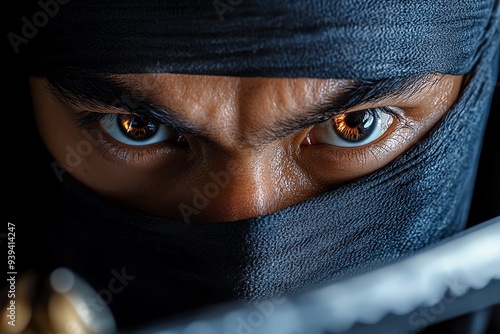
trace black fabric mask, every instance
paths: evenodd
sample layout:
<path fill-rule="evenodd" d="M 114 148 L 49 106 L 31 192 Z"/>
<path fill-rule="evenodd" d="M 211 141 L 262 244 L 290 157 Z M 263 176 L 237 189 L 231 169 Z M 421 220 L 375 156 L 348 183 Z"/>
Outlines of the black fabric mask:
<path fill-rule="evenodd" d="M 11 46 L 21 54 L 24 48 L 31 74 L 42 75 L 84 69 L 86 73 L 175 73 L 243 76 L 376 79 L 432 73 L 466 74 L 478 58 L 477 51 L 482 44 L 494 9 L 494 0 L 470 0 L 451 3 L 447 0 L 400 1 L 396 0 L 370 1 L 338 0 L 334 2 L 312 1 L 296 1 L 288 3 L 260 0 L 209 1 L 197 0 L 182 1 L 104 0 L 67 1 L 59 0 L 58 11 L 41 30 L 36 27 L 38 20 L 33 16 L 32 28 L 38 31 L 39 36 L 28 41 L 10 36 Z"/>
<path fill-rule="evenodd" d="M 157 63 L 150 57 L 135 62 L 139 46 L 119 59 L 114 66 L 108 63 L 116 54 L 94 50 L 92 45 L 102 45 L 104 38 L 96 37 L 84 42 L 84 48 L 96 51 L 80 52 L 66 40 L 48 57 L 45 51 L 40 53 L 37 73 L 48 73 L 81 66 L 77 70 L 101 71 L 108 67 L 111 72 L 178 72 L 182 73 L 284 76 L 371 78 L 438 72 L 462 74 L 472 69 L 472 75 L 457 103 L 429 134 L 390 164 L 374 173 L 331 191 L 271 214 L 237 222 L 210 224 L 191 224 L 145 216 L 104 200 L 66 173 L 62 184 L 65 193 L 58 204 L 57 219 L 49 226 L 56 256 L 61 264 L 72 269 L 88 281 L 110 306 L 120 327 L 136 326 L 206 305 L 228 300 L 255 301 L 296 291 L 341 277 L 349 276 L 392 262 L 464 229 L 469 208 L 483 133 L 498 69 L 498 9 L 491 15 L 493 1 L 472 2 L 462 6 L 422 1 L 415 8 L 429 8 L 429 13 L 448 8 L 461 18 L 480 17 L 472 27 L 449 33 L 456 38 L 445 43 L 435 35 L 439 28 L 434 28 L 428 42 L 442 47 L 444 51 L 431 55 L 441 60 L 433 62 L 427 49 L 420 51 L 414 39 L 421 31 L 398 25 L 404 21 L 407 25 L 423 28 L 424 14 L 411 8 L 407 13 L 393 1 L 380 1 L 373 10 L 363 6 L 362 16 L 376 15 L 375 8 L 399 9 L 402 15 L 392 14 L 387 25 L 381 25 L 382 32 L 394 31 L 396 39 L 408 37 L 412 45 L 406 62 L 392 63 L 383 53 L 387 48 L 368 48 L 369 54 L 361 52 L 362 41 L 378 38 L 373 44 L 392 45 L 392 35 L 367 29 L 343 31 L 335 19 L 343 15 L 346 23 L 354 11 L 325 14 L 324 26 L 332 25 L 342 44 L 359 33 L 364 36 L 354 49 L 357 57 L 367 55 L 365 64 L 351 57 L 340 68 L 332 65 L 341 54 L 331 45 L 317 55 L 318 62 L 310 68 L 305 66 L 294 48 L 281 66 L 273 62 L 288 45 L 279 43 L 304 27 L 299 24 L 264 41 L 281 47 L 277 49 L 258 48 L 250 32 L 247 39 L 227 31 L 228 27 L 238 26 L 240 32 L 259 21 L 261 29 L 268 28 L 265 14 L 258 20 L 258 13 L 266 13 L 267 5 L 254 14 L 257 7 L 241 5 L 243 21 L 219 22 L 216 13 L 204 15 L 196 9 L 200 17 L 215 19 L 209 29 L 228 34 L 218 52 L 196 48 L 203 44 L 183 45 L 190 52 L 180 65 L 179 47 L 163 58 L 156 54 Z M 119 293 L 109 294 L 109 281 L 117 271 L 127 284 Z M 223 68 L 214 65 L 205 52 L 229 56 Z M 167 24 L 173 31 L 184 29 L 186 38 L 201 31 L 193 31 L 173 20 Z M 231 41 L 245 40 L 244 46 L 264 58 L 252 58 L 249 51 L 240 53 Z M 432 18 L 428 24 L 463 21 Z M 311 37 L 311 50 L 316 50 L 322 40 Z M 320 15 L 321 5 L 316 8 L 311 15 Z M 218 46 L 219 39 L 211 37 L 209 41 Z M 455 48 L 457 40 L 468 47 Z M 90 6 L 85 9 L 102 18 L 104 14 L 97 15 Z M 361 3 L 353 2 L 348 8 L 356 8 Z M 171 17 L 186 17 L 172 11 Z M 325 50 L 332 52 L 331 64 Z M 66 47 L 72 52 L 59 54 Z M 120 20 L 117 14 L 110 24 Z M 283 22 L 278 18 L 276 25 L 281 27 Z M 135 36 L 127 29 L 125 36 Z"/>

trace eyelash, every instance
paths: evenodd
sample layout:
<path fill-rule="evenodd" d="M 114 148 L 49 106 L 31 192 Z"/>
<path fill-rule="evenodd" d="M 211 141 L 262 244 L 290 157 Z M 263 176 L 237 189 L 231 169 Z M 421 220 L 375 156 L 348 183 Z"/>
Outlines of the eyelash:
<path fill-rule="evenodd" d="M 100 121 L 106 117 L 110 117 L 116 114 L 110 113 L 88 112 L 82 112 L 78 119 L 77 124 L 79 127 L 83 127 L 91 125 Z M 382 107 L 372 108 L 377 109 L 390 115 L 398 120 L 398 122 L 402 121 L 403 119 L 402 111 L 398 108 L 386 106 Z M 327 119 L 323 121 L 325 121 L 332 118 Z"/>
<path fill-rule="evenodd" d="M 97 123 L 107 117 L 111 117 L 116 114 L 108 113 L 88 112 L 84 112 L 78 117 L 77 124 L 78 127 L 82 128 L 93 125 L 93 124 Z"/>
<path fill-rule="evenodd" d="M 385 107 L 378 107 L 373 109 L 378 109 L 394 117 L 399 121 L 401 121 L 403 118 L 403 110 L 400 109 L 395 107 L 383 106 Z"/>
<path fill-rule="evenodd" d="M 97 128 L 96 126 L 102 119 L 114 117 L 117 113 L 106 113 L 86 111 L 80 111 L 76 123 L 78 128 L 86 129 L 96 139 L 95 144 L 99 146 L 104 157 L 118 158 L 121 161 L 129 163 L 141 164 L 149 160 L 154 160 L 166 151 L 155 144 L 145 146 L 137 147 L 125 145 L 115 141 L 108 139 L 101 129 Z"/>
<path fill-rule="evenodd" d="M 148 146 L 134 147 L 119 143 L 115 143 L 105 137 L 100 129 L 95 128 L 95 125 L 107 117 L 113 117 L 116 113 L 106 113 L 86 111 L 80 111 L 77 121 L 77 126 L 95 132 L 99 137 L 98 145 L 99 144 L 104 154 L 119 158 L 121 160 L 131 161 L 130 156 L 134 161 L 139 162 L 156 157 L 158 153 L 158 146 L 154 144 Z M 356 156 L 358 161 L 365 162 L 366 158 L 370 154 L 376 158 L 377 156 L 376 152 L 380 150 L 386 150 L 383 139 L 388 136 L 385 134 L 374 142 L 363 146 L 347 148 L 336 147 L 334 146 L 322 145 L 327 156 L 335 156 L 334 159 L 344 159 L 347 157 L 349 162 Z M 403 127 L 411 127 L 404 117 L 404 111 L 399 108 L 393 107 L 386 106 L 374 108 L 388 114 L 396 120 L 395 128 L 391 125 L 392 129 L 391 133 Z"/>
<path fill-rule="evenodd" d="M 372 156 L 378 161 L 377 155 L 382 151 L 385 153 L 391 149 L 387 141 L 388 137 L 392 135 L 390 139 L 399 143 L 405 142 L 399 139 L 400 136 L 392 136 L 395 132 L 404 128 L 414 131 L 412 124 L 405 116 L 405 112 L 402 108 L 385 106 L 383 107 L 372 108 L 377 109 L 388 114 L 396 120 L 387 131 L 377 140 L 364 146 L 345 148 L 347 147 L 337 147 L 330 145 L 321 145 L 323 149 L 323 156 L 329 157 L 330 160 L 352 162 L 356 159 L 363 167 L 365 164 L 368 156 Z"/>
<path fill-rule="evenodd" d="M 394 126 L 398 126 L 392 132 L 405 126 L 409 126 L 411 127 L 404 116 L 405 112 L 403 109 L 392 106 L 384 106 L 382 107 L 368 108 L 364 109 L 360 109 L 343 113 L 344 114 L 352 113 L 352 112 L 371 109 L 379 110 L 379 111 L 387 114 L 392 117 L 396 120 L 395 124 L 389 128 L 394 128 Z M 345 147 L 337 147 L 332 145 L 332 148 L 337 149 L 335 150 L 341 149 L 345 149 L 354 150 L 360 148 L 364 149 L 369 146 L 371 146 L 378 142 L 382 139 L 386 137 L 385 132 L 380 138 L 375 141 L 364 146 L 352 147 L 347 148 Z M 339 116 L 343 114 L 337 114 L 337 115 L 330 117 L 324 119 L 314 125 L 315 126 L 324 122 L 333 120 L 337 116 Z M 389 130 L 388 128 L 386 132 Z"/>

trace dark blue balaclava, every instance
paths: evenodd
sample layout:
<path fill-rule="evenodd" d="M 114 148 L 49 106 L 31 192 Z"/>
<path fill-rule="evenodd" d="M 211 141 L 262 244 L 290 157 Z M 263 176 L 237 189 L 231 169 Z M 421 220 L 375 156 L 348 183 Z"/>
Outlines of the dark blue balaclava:
<path fill-rule="evenodd" d="M 471 76 L 456 104 L 428 135 L 387 166 L 363 178 L 274 213 L 237 222 L 214 224 L 189 224 L 146 216 L 107 202 L 66 174 L 62 183 L 65 194 L 58 205 L 58 221 L 48 222 L 53 238 L 54 251 L 61 264 L 76 271 L 98 291 L 107 287 L 111 272 L 125 267 L 125 275 L 134 276 L 134 280 L 109 303 L 120 328 L 135 326 L 202 306 L 228 300 L 254 301 L 293 292 L 390 263 L 456 233 L 465 227 L 485 125 L 498 69 L 499 17 L 498 1 L 490 0 L 392 0 L 370 1 L 351 0 L 327 1 L 145 1 L 75 0 L 58 2 L 58 13 L 28 46 L 17 41 L 17 47 L 31 49 L 28 58 L 31 74 L 41 76 L 87 74 L 166 72 L 173 73 L 248 76 L 328 78 L 374 80 L 437 73 Z"/>

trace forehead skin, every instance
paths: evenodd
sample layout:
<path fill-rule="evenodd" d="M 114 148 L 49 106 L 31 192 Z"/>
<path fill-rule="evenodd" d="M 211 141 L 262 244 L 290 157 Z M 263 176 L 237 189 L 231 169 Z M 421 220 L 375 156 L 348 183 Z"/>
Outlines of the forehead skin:
<path fill-rule="evenodd" d="M 269 130 L 276 128 L 287 119 L 303 114 L 313 106 L 333 95 L 341 93 L 353 81 L 349 80 L 300 78 L 294 79 L 270 78 L 249 78 L 168 74 L 132 74 L 118 76 L 131 90 L 161 106 L 167 106 L 179 112 L 185 120 L 203 130 L 207 136 L 229 151 L 265 144 L 262 140 L 267 137 Z M 413 113 L 414 118 L 425 119 L 432 119 L 431 114 L 443 108 L 447 109 L 453 101 L 462 80 L 460 76 L 446 76 L 417 94 L 386 100 L 384 105 L 396 105 L 409 108 L 419 105 L 433 106 L 433 108 L 424 110 L 424 114 Z M 357 110 L 370 106 L 359 105 Z"/>
<path fill-rule="evenodd" d="M 203 130 L 205 136 L 211 139 L 227 151 L 239 150 L 263 144 L 263 140 L 276 123 L 304 113 L 309 108 L 333 93 L 345 87 L 350 81 L 344 80 L 318 80 L 302 78 L 296 79 L 261 78 L 250 78 L 182 75 L 172 74 L 133 74 L 117 76 L 132 90 L 136 89 L 138 94 L 160 106 L 167 106 L 171 109 L 175 110 L 189 123 Z"/>
<path fill-rule="evenodd" d="M 137 150 L 123 158 L 111 157 L 97 147 L 88 155 L 82 156 L 82 162 L 71 169 L 71 174 L 83 183 L 107 198 L 128 205 L 146 214 L 182 220 L 179 204 L 192 205 L 196 189 L 201 191 L 213 180 L 211 175 L 226 170 L 229 162 L 237 167 L 228 184 L 195 216 L 190 220 L 204 222 L 231 221 L 248 218 L 277 211 L 379 169 L 394 159 L 420 139 L 451 107 L 459 95 L 462 77 L 446 75 L 433 85 L 425 86 L 420 92 L 404 96 L 391 97 L 374 105 L 369 103 L 355 107 L 351 111 L 392 105 L 404 110 L 406 126 L 393 129 L 382 143 L 361 148 L 333 148 L 329 145 L 302 145 L 305 137 L 314 128 L 308 127 L 282 138 L 274 138 L 268 134 L 288 118 L 300 115 L 326 97 L 342 90 L 350 82 L 345 80 L 246 78 L 165 74 L 131 74 L 118 76 L 129 89 L 160 106 L 174 110 L 178 117 L 203 130 L 200 137 L 186 137 L 190 150 L 179 152 L 172 148 L 159 147 L 154 155 L 137 157 Z M 31 84 L 37 122 L 42 138 L 55 159 L 65 166 L 68 147 L 75 148 L 86 138 L 76 126 L 76 118 L 71 107 L 54 98 L 47 88 L 45 78 L 31 78 Z M 96 110 L 103 112 L 116 112 L 116 110 Z"/>

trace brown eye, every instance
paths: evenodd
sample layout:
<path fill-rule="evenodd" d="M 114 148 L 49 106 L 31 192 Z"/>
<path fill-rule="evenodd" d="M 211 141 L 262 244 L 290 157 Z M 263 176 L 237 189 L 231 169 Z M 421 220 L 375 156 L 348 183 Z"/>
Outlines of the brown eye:
<path fill-rule="evenodd" d="M 366 145 L 374 141 L 379 138 L 388 130 L 394 119 L 393 112 L 385 108 L 373 108 L 345 113 L 317 125 L 310 131 L 310 137 L 314 139 L 314 144 L 327 144 L 340 147 L 356 147 Z"/>
<path fill-rule="evenodd" d="M 376 126 L 376 115 L 371 109 L 365 110 L 355 111 L 338 116 L 333 119 L 333 128 L 338 135 L 347 141 L 354 142 L 361 141 L 372 133 Z"/>
<path fill-rule="evenodd" d="M 179 133 L 171 129 L 148 118 L 135 115 L 125 114 L 109 114 L 101 120 L 99 123 L 103 131 L 117 141 L 130 146 L 144 146 L 153 144 L 164 141 L 176 141 L 178 142 L 181 137 Z"/>
<path fill-rule="evenodd" d="M 139 141 L 148 139 L 155 135 L 158 131 L 160 126 L 159 124 L 147 118 L 135 115 L 119 115 L 117 118 L 118 127 L 122 132 L 126 136 L 133 140 L 137 140 Z"/>

